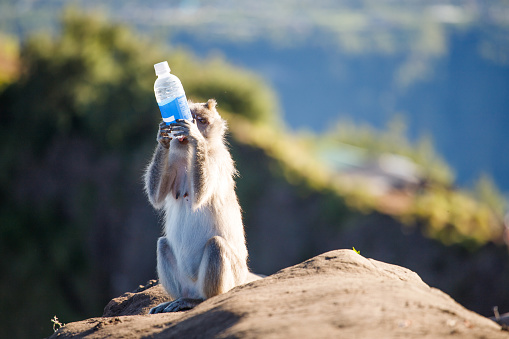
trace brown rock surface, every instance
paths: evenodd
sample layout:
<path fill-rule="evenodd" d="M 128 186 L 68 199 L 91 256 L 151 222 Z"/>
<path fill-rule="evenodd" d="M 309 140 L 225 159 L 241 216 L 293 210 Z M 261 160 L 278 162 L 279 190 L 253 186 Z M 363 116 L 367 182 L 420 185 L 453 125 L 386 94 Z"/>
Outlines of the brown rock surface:
<path fill-rule="evenodd" d="M 169 314 L 147 315 L 148 309 L 167 299 L 163 289 L 153 282 L 133 293 L 127 293 L 111 301 L 105 308 L 104 316 L 68 324 L 50 338 L 70 338 L 74 337 L 97 338 L 140 338 L 144 337 L 157 338 L 231 337 L 254 338 L 440 338 L 448 337 L 467 338 L 509 338 L 509 332 L 503 331 L 498 324 L 462 307 L 446 294 L 425 284 L 416 273 L 404 268 L 365 258 L 350 250 L 339 250 L 326 253 L 289 268 L 282 270 L 267 278 L 238 287 L 227 293 L 207 300 L 192 310 Z"/>

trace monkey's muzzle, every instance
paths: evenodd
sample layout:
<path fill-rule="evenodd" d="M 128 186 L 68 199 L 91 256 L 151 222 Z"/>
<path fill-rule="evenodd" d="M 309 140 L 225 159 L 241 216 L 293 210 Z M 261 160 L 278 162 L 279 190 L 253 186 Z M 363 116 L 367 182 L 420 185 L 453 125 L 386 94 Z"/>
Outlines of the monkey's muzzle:
<path fill-rule="evenodd" d="M 188 142 L 188 138 L 185 136 L 180 136 L 176 137 L 179 142 L 183 144 L 187 144 Z"/>

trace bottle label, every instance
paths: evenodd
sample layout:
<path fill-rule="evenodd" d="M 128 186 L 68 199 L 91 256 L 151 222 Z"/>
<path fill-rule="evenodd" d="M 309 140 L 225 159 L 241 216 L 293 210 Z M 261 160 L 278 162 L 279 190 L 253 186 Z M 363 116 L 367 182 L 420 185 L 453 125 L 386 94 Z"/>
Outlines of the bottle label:
<path fill-rule="evenodd" d="M 185 95 L 183 95 L 169 102 L 159 106 L 163 120 L 168 125 L 174 122 L 178 119 L 192 120 L 192 117 Z"/>

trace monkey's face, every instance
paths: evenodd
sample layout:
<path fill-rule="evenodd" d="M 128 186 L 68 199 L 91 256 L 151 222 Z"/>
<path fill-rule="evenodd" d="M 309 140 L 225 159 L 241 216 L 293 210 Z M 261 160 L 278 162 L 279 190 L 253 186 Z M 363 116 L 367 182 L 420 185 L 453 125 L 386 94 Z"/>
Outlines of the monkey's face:
<path fill-rule="evenodd" d="M 215 108 L 217 102 L 213 99 L 209 99 L 206 103 L 190 103 L 189 106 L 192 115 L 196 122 L 198 128 L 202 135 L 207 138 L 218 136 L 222 136 L 224 132 L 225 126 L 224 122 Z"/>

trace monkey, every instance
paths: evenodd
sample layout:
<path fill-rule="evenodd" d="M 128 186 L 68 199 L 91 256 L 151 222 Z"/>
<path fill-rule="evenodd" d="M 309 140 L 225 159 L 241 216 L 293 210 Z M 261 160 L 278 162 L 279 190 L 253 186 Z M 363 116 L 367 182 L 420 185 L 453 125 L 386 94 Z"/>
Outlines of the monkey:
<path fill-rule="evenodd" d="M 193 121 L 180 119 L 169 125 L 163 122 L 159 126 L 156 149 L 145 173 L 145 188 L 149 201 L 155 209 L 164 211 L 164 235 L 157 240 L 157 271 L 160 282 L 172 300 L 161 304 L 151 309 L 149 314 L 183 311 L 194 307 L 204 300 L 226 292 L 236 286 L 262 278 L 249 271 L 247 263 L 248 255 L 240 207 L 235 190 L 235 177 L 237 173 L 225 139 L 227 125 L 216 109 L 217 102 L 213 98 L 204 103 L 188 102 Z"/>

